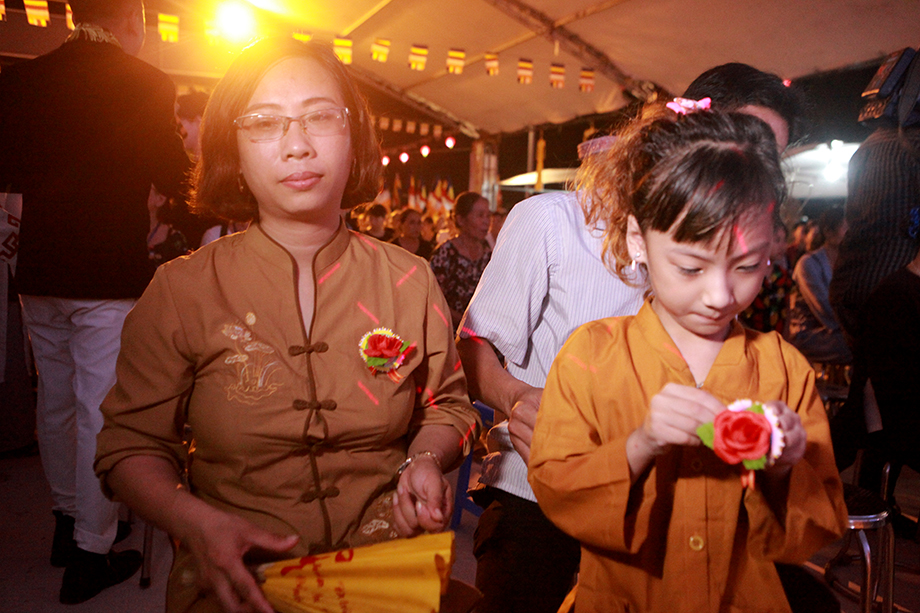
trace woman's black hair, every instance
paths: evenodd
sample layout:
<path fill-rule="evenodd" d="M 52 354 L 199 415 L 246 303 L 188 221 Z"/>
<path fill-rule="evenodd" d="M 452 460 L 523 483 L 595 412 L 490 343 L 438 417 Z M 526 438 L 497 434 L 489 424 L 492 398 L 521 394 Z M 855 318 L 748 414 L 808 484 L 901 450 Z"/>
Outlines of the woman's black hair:
<path fill-rule="evenodd" d="M 328 46 L 315 42 L 302 42 L 289 37 L 273 37 L 260 40 L 247 47 L 232 64 L 211 94 L 201 124 L 201 155 L 193 172 L 191 207 L 197 211 L 231 221 L 244 221 L 258 218 L 258 206 L 241 176 L 237 131 L 233 121 L 243 113 L 256 88 L 267 71 L 280 61 L 291 58 L 305 58 L 315 61 L 332 76 L 338 85 L 349 113 L 348 123 L 353 153 L 353 162 L 340 207 L 349 208 L 374 198 L 378 189 L 378 180 L 382 170 L 379 144 L 365 100 L 347 69 Z"/>
<path fill-rule="evenodd" d="M 483 200 L 483 196 L 481 194 L 474 192 L 464 192 L 457 196 L 453 212 L 455 217 L 467 217 L 470 213 L 478 201 Z"/>

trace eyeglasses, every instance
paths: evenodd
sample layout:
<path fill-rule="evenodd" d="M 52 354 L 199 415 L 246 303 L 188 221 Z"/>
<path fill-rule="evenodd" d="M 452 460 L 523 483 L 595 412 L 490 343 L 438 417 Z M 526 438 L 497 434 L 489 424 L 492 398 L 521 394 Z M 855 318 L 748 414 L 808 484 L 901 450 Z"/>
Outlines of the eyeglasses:
<path fill-rule="evenodd" d="M 245 115 L 234 120 L 234 124 L 237 128 L 246 132 L 247 136 L 251 142 L 267 142 L 281 139 L 287 133 L 291 122 L 297 122 L 305 134 L 316 136 L 332 136 L 344 134 L 349 114 L 348 108 L 342 107 L 335 107 L 311 112 L 296 118 L 292 117 L 260 114 Z"/>

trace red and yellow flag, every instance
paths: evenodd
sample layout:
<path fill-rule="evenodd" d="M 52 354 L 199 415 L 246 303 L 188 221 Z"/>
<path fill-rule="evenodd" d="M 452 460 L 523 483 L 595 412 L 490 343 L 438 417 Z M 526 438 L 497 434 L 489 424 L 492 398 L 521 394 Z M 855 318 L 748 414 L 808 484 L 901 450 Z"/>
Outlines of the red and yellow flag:
<path fill-rule="evenodd" d="M 39 27 L 47 27 L 50 20 L 50 14 L 47 0 L 24 0 L 24 4 L 28 22 L 31 25 Z"/>

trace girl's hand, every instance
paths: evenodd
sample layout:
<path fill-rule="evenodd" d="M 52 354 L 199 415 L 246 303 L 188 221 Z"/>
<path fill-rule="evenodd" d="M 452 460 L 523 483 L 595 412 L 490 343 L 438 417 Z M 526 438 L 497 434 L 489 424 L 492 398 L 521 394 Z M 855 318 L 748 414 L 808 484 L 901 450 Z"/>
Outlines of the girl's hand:
<path fill-rule="evenodd" d="M 776 411 L 780 427 L 785 435 L 785 446 L 782 453 L 773 466 L 764 470 L 768 476 L 784 476 L 803 458 L 806 448 L 806 432 L 797 413 L 788 408 L 786 404 L 780 401 L 771 401 L 763 403 L 772 407 Z"/>
<path fill-rule="evenodd" d="M 709 393 L 696 388 L 673 383 L 669 383 L 651 399 L 649 411 L 642 425 L 631 434 L 627 442 L 627 456 L 631 477 L 634 482 L 652 462 L 655 457 L 661 455 L 672 445 L 693 446 L 702 444 L 695 430 L 701 425 L 711 421 L 726 407 Z"/>
<path fill-rule="evenodd" d="M 453 512 L 453 499 L 450 486 L 434 458 L 428 455 L 419 455 L 409 465 L 400 477 L 393 500 L 395 526 L 401 537 L 415 536 L 423 532 L 439 532 L 446 528 Z"/>
<path fill-rule="evenodd" d="M 225 611 L 232 613 L 273 613 L 274 609 L 266 599 L 253 576 L 243 563 L 243 557 L 249 550 L 258 549 L 282 554 L 295 546 L 298 540 L 296 535 L 282 536 L 265 531 L 246 520 L 213 508 L 195 527 L 188 532 L 184 544 L 192 553 L 196 568 L 196 581 L 200 588 L 216 595 Z"/>
<path fill-rule="evenodd" d="M 712 421 L 718 413 L 725 409 L 724 405 L 708 392 L 692 387 L 672 383 L 668 383 L 659 393 L 652 398 L 649 411 L 643 424 L 640 428 L 643 437 L 652 447 L 656 455 L 663 453 L 670 445 L 693 446 L 702 444 L 695 430 L 701 425 Z"/>

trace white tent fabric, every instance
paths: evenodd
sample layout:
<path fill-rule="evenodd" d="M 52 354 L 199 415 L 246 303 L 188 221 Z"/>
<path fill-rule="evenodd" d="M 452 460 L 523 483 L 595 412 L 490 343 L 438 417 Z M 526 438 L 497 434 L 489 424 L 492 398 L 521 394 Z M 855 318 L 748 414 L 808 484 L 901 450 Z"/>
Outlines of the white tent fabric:
<path fill-rule="evenodd" d="M 670 92 L 679 93 L 703 70 L 728 61 L 741 61 L 789 79 L 875 60 L 894 50 L 920 44 L 920 3 L 916 0 L 656 0 L 349 0 L 326 2 L 295 0 L 252 0 L 316 34 L 348 35 L 354 42 L 354 65 L 409 95 L 418 96 L 483 132 L 509 132 L 534 124 L 562 122 L 578 116 L 615 110 L 626 102 L 620 86 L 589 61 L 566 51 L 565 37 L 573 35 L 603 54 L 629 78 L 652 82 Z M 407 57 L 412 43 L 429 46 L 428 66 L 422 72 L 408 70 Z M 512 15 L 540 13 L 561 31 L 539 33 Z M 467 63 L 461 75 L 448 74 L 445 65 L 448 48 L 464 49 Z M 387 63 L 373 62 L 369 49 L 377 37 L 392 41 Z M 579 92 L 578 79 L 581 67 L 595 68 L 596 85 L 592 93 Z M 524 57 L 534 63 L 533 84 L 517 83 L 517 62 Z M 550 63 L 565 64 L 566 80 L 562 90 L 549 87 Z M 499 75 L 487 76 L 483 60 L 486 51 L 499 54 Z"/>
<path fill-rule="evenodd" d="M 366 82 L 413 103 L 417 109 L 437 109 L 446 128 L 464 127 L 469 135 L 519 131 L 526 126 L 564 122 L 572 118 L 615 110 L 631 99 L 625 92 L 650 82 L 671 93 L 680 93 L 701 71 L 724 62 L 740 61 L 790 79 L 878 60 L 894 50 L 920 45 L 920 0 L 298 0 L 249 0 L 255 9 L 256 35 L 301 30 L 327 42 L 340 35 L 352 40 L 354 70 Z M 222 75 L 238 46 L 215 45 L 206 34 L 218 5 L 247 0 L 147 0 L 148 42 L 140 57 L 170 73 L 180 84 L 215 79 Z M 0 22 L 0 55 L 25 58 L 52 50 L 67 34 L 62 10 L 52 11 L 51 27 L 41 28 L 25 24 L 25 15 L 7 0 L 7 21 Z M 179 15 L 179 42 L 161 42 L 156 32 L 157 12 Z M 423 72 L 408 69 L 409 48 L 415 44 L 428 46 L 428 61 Z M 463 49 L 466 57 L 462 74 L 449 74 L 446 67 L 448 49 Z M 533 82 L 527 86 L 517 83 L 517 64 L 522 57 L 533 61 Z M 371 59 L 371 46 L 378 38 L 392 41 L 386 64 Z M 559 90 L 550 87 L 550 63 L 565 65 L 565 86 Z M 595 86 L 592 92 L 579 92 L 579 73 L 583 67 L 595 70 Z M 497 53 L 500 71 L 495 76 L 485 74 L 484 54 Z"/>

